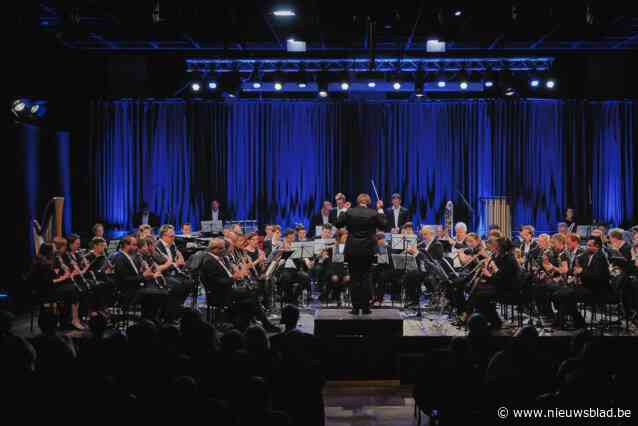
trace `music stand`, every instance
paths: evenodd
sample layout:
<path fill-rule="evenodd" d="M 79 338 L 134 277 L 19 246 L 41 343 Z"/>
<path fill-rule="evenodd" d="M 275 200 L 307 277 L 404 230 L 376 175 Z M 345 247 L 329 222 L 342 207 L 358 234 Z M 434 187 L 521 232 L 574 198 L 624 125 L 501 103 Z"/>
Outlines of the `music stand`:
<path fill-rule="evenodd" d="M 327 246 L 333 246 L 336 244 L 336 240 L 332 239 L 318 239 L 313 242 L 314 246 L 314 254 L 316 255 L 320 255 L 322 251 L 326 249 Z"/>
<path fill-rule="evenodd" d="M 273 253 L 271 258 L 271 262 L 264 274 L 264 279 L 269 282 L 276 273 L 280 268 L 282 264 L 286 265 L 285 264 L 288 259 L 292 254 L 294 250 L 289 250 L 279 249 Z M 275 305 L 275 292 L 274 285 L 270 285 L 271 293 L 271 299 L 274 307 Z M 280 298 L 280 310 L 283 309 L 283 298 Z"/>
<path fill-rule="evenodd" d="M 107 249 L 107 254 L 110 255 L 114 253 L 119 250 L 120 246 L 120 240 L 110 240 Z"/>
<path fill-rule="evenodd" d="M 293 252 L 290 258 L 292 259 L 296 259 L 309 258 L 313 256 L 315 251 L 315 242 L 293 242 L 292 245 Z"/>

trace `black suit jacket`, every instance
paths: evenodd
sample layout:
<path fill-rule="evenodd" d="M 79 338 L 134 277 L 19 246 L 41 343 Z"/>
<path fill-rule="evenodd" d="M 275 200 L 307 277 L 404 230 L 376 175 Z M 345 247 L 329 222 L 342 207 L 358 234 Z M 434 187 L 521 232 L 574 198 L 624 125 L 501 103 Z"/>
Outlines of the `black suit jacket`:
<path fill-rule="evenodd" d="M 338 218 L 337 216 L 338 208 L 334 207 L 335 208 L 331 209 L 329 216 L 329 223 L 330 223 L 335 226 L 337 225 Z"/>
<path fill-rule="evenodd" d="M 358 206 L 349 209 L 338 218 L 337 227 L 347 227 L 348 231 L 348 238 L 346 242 L 344 255 L 348 256 L 371 257 L 375 254 L 376 240 L 375 236 L 378 229 L 385 229 L 386 223 L 386 218 L 384 214 L 379 213 L 374 209 Z"/>
<path fill-rule="evenodd" d="M 320 212 L 316 214 L 311 217 L 310 226 L 310 231 L 309 235 L 315 236 L 316 237 L 320 237 L 315 232 L 317 226 L 322 226 L 323 224 L 323 220 L 322 216 L 321 211 Z M 334 226 L 335 222 L 331 222 L 332 214 L 332 209 L 329 213 L 329 218 L 328 219 L 329 223 L 333 224 Z"/>
<path fill-rule="evenodd" d="M 138 271 L 136 272 L 129 260 L 122 252 L 118 252 L 112 256 L 110 260 L 114 268 L 114 276 L 116 284 L 124 291 L 137 290 L 144 281 L 144 277 L 142 275 L 141 266 L 137 260 L 137 256 L 131 256 L 136 265 Z"/>
<path fill-rule="evenodd" d="M 225 210 L 221 209 L 219 209 L 218 220 L 226 221 L 231 219 L 230 218 L 230 217 Z M 206 216 L 208 220 L 213 220 L 212 217 L 212 210 L 209 206 Z"/>
<path fill-rule="evenodd" d="M 581 277 L 583 285 L 594 293 L 602 293 L 610 291 L 609 274 L 609 267 L 604 255 L 601 251 L 600 251 L 593 255 L 590 262 L 587 256 L 581 260 L 583 268 L 583 271 Z"/>
<path fill-rule="evenodd" d="M 207 254 L 200 265 L 199 274 L 200 278 L 207 292 L 213 295 L 215 302 L 225 307 L 230 301 L 230 294 L 234 280 L 232 279 L 224 269 L 218 260 Z"/>
<path fill-rule="evenodd" d="M 148 223 L 151 227 L 155 228 L 160 226 L 160 221 L 159 216 L 151 212 L 149 212 L 149 216 Z M 139 212 L 135 213 L 133 217 L 133 227 L 138 228 L 142 223 L 143 212 Z"/>
<path fill-rule="evenodd" d="M 401 206 L 399 210 L 398 223 L 399 224 L 395 224 L 394 212 L 392 207 L 386 209 L 385 212 L 387 224 L 386 231 L 390 232 L 392 228 L 398 227 L 400 229 L 403 225 L 409 221 L 409 213 L 407 208 Z"/>

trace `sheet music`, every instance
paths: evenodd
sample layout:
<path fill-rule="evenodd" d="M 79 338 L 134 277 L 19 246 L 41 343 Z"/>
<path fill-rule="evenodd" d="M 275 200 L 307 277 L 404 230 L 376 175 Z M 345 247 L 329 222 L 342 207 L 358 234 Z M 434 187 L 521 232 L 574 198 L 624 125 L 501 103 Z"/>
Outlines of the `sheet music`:
<path fill-rule="evenodd" d="M 417 235 L 407 235 L 393 234 L 392 237 L 392 247 L 391 245 L 392 250 L 403 250 L 409 246 L 417 244 Z"/>
<path fill-rule="evenodd" d="M 389 264 L 389 258 L 387 253 L 382 253 L 384 254 L 377 254 L 377 264 Z"/>
<path fill-rule="evenodd" d="M 334 263 L 343 263 L 344 261 L 344 254 L 345 244 L 338 244 L 333 252 L 333 256 L 332 261 Z"/>
<path fill-rule="evenodd" d="M 316 255 L 320 255 L 323 250 L 325 250 L 326 246 L 333 246 L 333 248 L 337 240 L 331 239 L 319 239 L 314 241 L 314 254 Z"/>

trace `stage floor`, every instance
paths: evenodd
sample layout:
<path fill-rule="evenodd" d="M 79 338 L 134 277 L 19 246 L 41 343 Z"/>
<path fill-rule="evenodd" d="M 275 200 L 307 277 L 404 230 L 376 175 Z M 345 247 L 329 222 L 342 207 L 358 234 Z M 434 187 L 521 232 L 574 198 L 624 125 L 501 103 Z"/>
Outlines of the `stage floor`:
<path fill-rule="evenodd" d="M 398 309 L 403 320 L 403 337 L 450 337 L 467 335 L 467 330 L 451 325 L 452 320 L 439 309 L 430 308 L 427 304 L 422 305 L 421 318 L 417 318 L 415 309 L 406 310 L 401 308 L 400 304 L 392 302 L 387 295 L 382 305 L 372 309 Z M 321 304 L 315 297 L 310 304 L 300 306 L 300 314 L 299 329 L 314 335 L 315 319 L 320 310 L 332 310 L 337 309 L 334 303 L 327 306 Z M 594 332 L 599 335 L 612 336 L 638 336 L 638 327 L 635 323 L 629 322 L 629 329 L 625 331 L 625 324 L 623 323 L 605 330 L 595 329 Z M 37 322 L 34 326 L 34 333 L 30 331 L 29 315 L 18 317 L 14 324 L 14 332 L 24 337 L 31 337 L 37 334 Z M 536 324 L 540 336 L 550 336 L 562 337 L 575 335 L 576 329 L 561 330 L 552 328 L 548 323 L 540 327 Z M 492 333 L 496 336 L 513 336 L 518 329 L 517 324 L 503 318 L 503 328 Z M 197 299 L 197 307 L 203 314 L 206 310 L 205 296 L 201 294 Z M 276 309 L 269 317 L 274 324 L 279 324 L 279 315 Z M 80 337 L 86 333 L 70 331 L 63 333 L 72 337 Z M 530 324 L 530 318 L 524 314 L 524 324 Z M 185 305 L 192 308 L 192 299 L 188 298 Z"/>

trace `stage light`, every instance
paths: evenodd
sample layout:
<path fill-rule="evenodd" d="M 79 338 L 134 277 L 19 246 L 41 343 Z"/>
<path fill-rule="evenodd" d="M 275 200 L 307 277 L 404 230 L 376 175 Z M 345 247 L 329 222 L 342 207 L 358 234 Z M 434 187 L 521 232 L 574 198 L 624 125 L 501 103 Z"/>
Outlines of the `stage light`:
<path fill-rule="evenodd" d="M 458 76 L 459 82 L 459 86 L 461 90 L 466 90 L 469 86 L 469 77 L 468 72 L 464 69 L 463 69 L 459 72 Z"/>
<path fill-rule="evenodd" d="M 446 81 L 444 80 L 438 80 L 437 83 L 437 87 L 441 88 L 445 88 L 446 86 Z"/>
<path fill-rule="evenodd" d="M 504 92 L 505 96 L 511 97 L 512 96 L 516 94 L 516 92 L 514 88 L 512 87 L 507 87 Z"/>
<path fill-rule="evenodd" d="M 254 89 L 260 89 L 262 86 L 260 82 L 253 82 L 253 84 L 252 85 Z"/>
<path fill-rule="evenodd" d="M 368 85 L 369 88 L 375 88 L 376 86 L 376 82 L 374 81 L 369 81 L 367 85 Z"/>
<path fill-rule="evenodd" d="M 539 87 L 540 83 L 540 80 L 538 78 L 534 78 L 530 80 L 530 85 L 532 88 L 536 88 Z"/>
<path fill-rule="evenodd" d="M 457 17 L 463 16 L 462 15 L 462 10 L 455 10 L 454 12 L 454 16 Z"/>
<path fill-rule="evenodd" d="M 27 107 L 27 101 L 23 99 L 18 99 L 13 102 L 12 107 L 12 111 L 15 115 L 19 115 L 20 113 L 24 112 Z"/>
<path fill-rule="evenodd" d="M 277 91 L 281 91 L 283 88 L 283 84 L 280 82 L 275 82 L 274 85 L 274 89 Z"/>
<path fill-rule="evenodd" d="M 191 83 L 191 90 L 194 92 L 198 92 L 201 88 L 201 87 L 200 83 L 196 82 L 192 82 L 194 83 Z"/>
<path fill-rule="evenodd" d="M 297 83 L 298 88 L 300 88 L 305 89 L 308 85 L 308 77 L 304 69 L 300 69 L 300 71 L 299 71 L 295 74 L 294 79 Z"/>
<path fill-rule="evenodd" d="M 494 82 L 491 80 L 486 80 L 484 83 L 484 85 L 485 87 L 490 88 L 494 86 Z"/>
<path fill-rule="evenodd" d="M 340 86 L 342 90 L 346 91 L 349 90 L 350 86 L 348 82 L 342 82 Z"/>
<path fill-rule="evenodd" d="M 299 82 L 298 85 L 299 88 L 305 88 L 307 87 L 307 83 L 303 82 Z"/>
<path fill-rule="evenodd" d="M 556 84 L 556 81 L 553 79 L 548 79 L 546 82 L 546 88 L 550 89 L 554 89 Z"/>
<path fill-rule="evenodd" d="M 317 75 L 317 79 L 318 93 L 321 98 L 326 98 L 328 95 L 328 91 L 329 79 L 328 74 L 324 71 L 325 72 L 321 72 Z"/>
<path fill-rule="evenodd" d="M 294 10 L 286 8 L 281 8 L 273 11 L 273 15 L 277 17 L 291 17 L 296 16 L 296 14 Z"/>
<path fill-rule="evenodd" d="M 401 83 L 399 81 L 395 81 L 392 86 L 394 90 L 400 90 L 401 88 Z"/>
<path fill-rule="evenodd" d="M 217 87 L 217 83 L 214 81 L 209 81 L 208 84 L 208 88 L 211 90 L 215 90 Z"/>
<path fill-rule="evenodd" d="M 416 94 L 415 92 L 415 96 L 419 98 L 423 97 L 425 95 L 421 92 L 417 92 Z"/>

